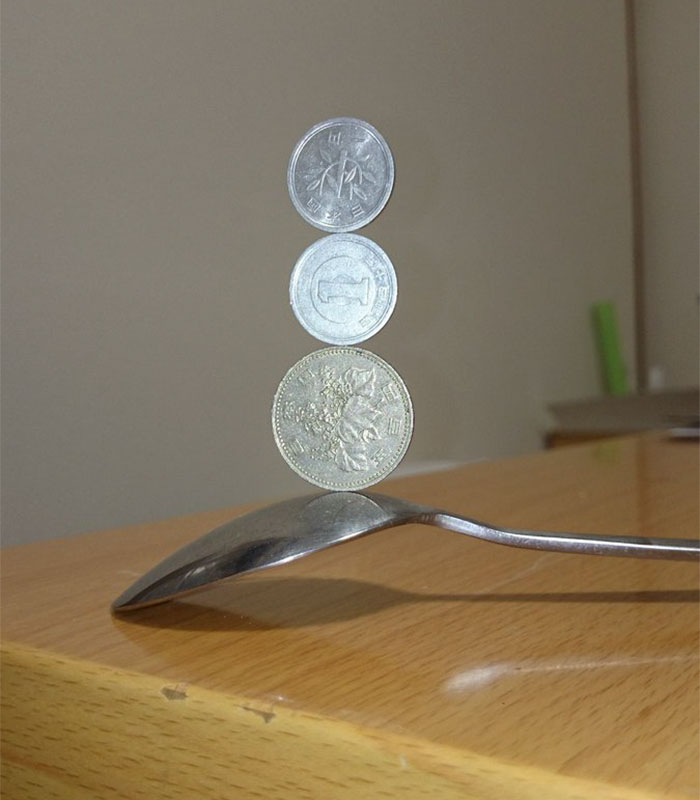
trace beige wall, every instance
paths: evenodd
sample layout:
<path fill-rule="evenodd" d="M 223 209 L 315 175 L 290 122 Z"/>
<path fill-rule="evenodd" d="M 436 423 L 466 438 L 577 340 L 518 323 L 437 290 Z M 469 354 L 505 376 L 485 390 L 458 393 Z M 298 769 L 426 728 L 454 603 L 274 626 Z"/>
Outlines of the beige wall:
<path fill-rule="evenodd" d="M 698 30 L 698 0 L 636 0 L 637 41 L 641 142 L 641 171 L 643 198 L 644 251 L 646 272 L 646 345 L 649 365 L 668 386 L 697 385 L 699 380 L 698 281 L 699 252 L 698 153 L 698 95 L 699 91 Z"/>
<path fill-rule="evenodd" d="M 547 402 L 596 394 L 600 387 L 589 321 L 589 304 L 606 297 L 617 302 L 630 365 L 633 359 L 628 136 L 623 3 L 606 0 L 375 0 L 298 2 L 254 0 L 7 0 L 4 4 L 4 153 L 3 510 L 5 543 L 121 524 L 309 490 L 286 468 L 273 443 L 268 413 L 275 387 L 289 365 L 319 345 L 296 324 L 287 302 L 288 278 L 297 255 L 321 234 L 299 218 L 286 195 L 285 170 L 293 144 L 311 124 L 337 114 L 364 117 L 379 128 L 393 147 L 397 168 L 396 190 L 384 213 L 363 232 L 387 250 L 397 267 L 400 300 L 388 327 L 366 345 L 397 367 L 415 397 L 416 431 L 408 459 L 474 459 L 539 448 Z"/>

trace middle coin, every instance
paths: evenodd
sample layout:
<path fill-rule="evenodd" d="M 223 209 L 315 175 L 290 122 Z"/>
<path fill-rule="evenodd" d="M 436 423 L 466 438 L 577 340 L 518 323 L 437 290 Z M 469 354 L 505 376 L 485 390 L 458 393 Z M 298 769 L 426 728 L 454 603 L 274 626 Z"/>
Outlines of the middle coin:
<path fill-rule="evenodd" d="M 311 335 L 324 342 L 339 345 L 353 345 L 367 340 L 381 329 L 392 314 L 397 298 L 397 284 L 395 270 L 387 254 L 374 241 L 356 234 L 342 233 L 327 236 L 315 242 L 304 251 L 296 263 L 290 279 L 290 302 L 298 321 Z"/>

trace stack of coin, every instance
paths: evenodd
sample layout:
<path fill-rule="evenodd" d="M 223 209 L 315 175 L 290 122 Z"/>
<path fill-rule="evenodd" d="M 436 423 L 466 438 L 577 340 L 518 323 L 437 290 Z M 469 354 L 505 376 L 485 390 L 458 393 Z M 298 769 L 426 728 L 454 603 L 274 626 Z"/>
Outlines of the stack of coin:
<path fill-rule="evenodd" d="M 382 135 L 368 123 L 354 118 L 335 118 L 314 126 L 298 141 L 289 163 L 287 182 L 293 205 L 308 223 L 331 234 L 313 243 L 300 255 L 290 277 L 290 303 L 299 322 L 311 336 L 334 346 L 312 352 L 296 363 L 285 375 L 275 395 L 272 412 L 273 432 L 278 448 L 290 467 L 305 479 L 322 488 L 345 491 L 366 488 L 387 476 L 405 456 L 413 430 L 413 410 L 408 390 L 398 373 L 377 355 L 354 346 L 370 338 L 384 326 L 393 312 L 397 296 L 397 282 L 393 264 L 382 248 L 369 239 L 352 232 L 371 222 L 384 208 L 393 190 L 394 164 L 391 152 Z"/>

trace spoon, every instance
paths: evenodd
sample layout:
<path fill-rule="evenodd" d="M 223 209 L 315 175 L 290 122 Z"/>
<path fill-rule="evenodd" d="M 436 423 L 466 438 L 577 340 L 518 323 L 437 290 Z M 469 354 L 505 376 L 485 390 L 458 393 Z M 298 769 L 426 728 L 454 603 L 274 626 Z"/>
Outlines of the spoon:
<path fill-rule="evenodd" d="M 145 574 L 115 600 L 111 608 L 119 612 L 164 602 L 222 579 L 282 564 L 363 535 L 409 523 L 427 524 L 504 545 L 540 550 L 585 554 L 695 561 L 700 560 L 700 541 L 677 539 L 538 532 L 501 528 L 397 498 L 371 493 L 327 492 L 290 499 L 238 517 L 206 534 L 172 554 Z"/>

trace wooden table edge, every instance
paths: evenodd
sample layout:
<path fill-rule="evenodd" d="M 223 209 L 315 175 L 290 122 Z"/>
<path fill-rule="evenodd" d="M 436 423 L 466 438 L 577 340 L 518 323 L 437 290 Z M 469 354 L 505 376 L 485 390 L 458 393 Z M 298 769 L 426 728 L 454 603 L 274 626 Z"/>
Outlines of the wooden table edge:
<path fill-rule="evenodd" d="M 146 790 L 145 797 L 185 798 L 198 789 L 202 796 L 222 796 L 221 791 L 239 791 L 266 797 L 298 796 L 359 797 L 380 788 L 383 797 L 505 800 L 649 800 L 656 795 L 515 764 L 396 733 L 376 730 L 344 720 L 326 717 L 276 704 L 263 707 L 260 702 L 191 685 L 165 685 L 159 677 L 71 658 L 6 640 L 2 645 L 3 713 L 2 738 L 4 788 L 13 796 L 27 798 L 63 797 L 84 800 L 105 794 L 137 798 L 136 786 Z M 32 730 L 42 753 L 40 761 L 21 734 Z"/>

